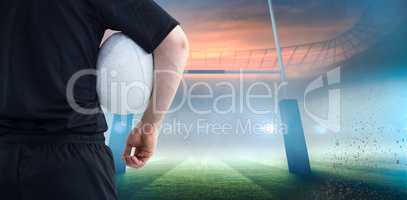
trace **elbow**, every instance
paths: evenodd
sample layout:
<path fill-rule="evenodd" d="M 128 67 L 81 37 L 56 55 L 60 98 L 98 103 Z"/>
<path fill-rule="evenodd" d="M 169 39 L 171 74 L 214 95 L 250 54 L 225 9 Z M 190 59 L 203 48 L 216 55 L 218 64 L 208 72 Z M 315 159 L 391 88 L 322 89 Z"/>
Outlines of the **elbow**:
<path fill-rule="evenodd" d="M 185 34 L 184 35 L 179 44 L 179 47 L 181 51 L 183 51 L 186 56 L 187 57 L 188 57 L 190 49 L 189 42 Z"/>
<path fill-rule="evenodd" d="M 189 51 L 189 42 L 185 33 L 179 25 L 172 30 L 160 45 L 155 51 L 156 54 L 170 54 L 175 53 L 186 58 L 188 57 Z"/>
<path fill-rule="evenodd" d="M 190 49 L 189 48 L 189 43 L 187 37 L 185 33 L 180 26 L 175 27 L 154 52 L 156 59 L 156 69 L 171 70 L 181 73 L 183 72 L 186 66 L 189 54 Z"/>
<path fill-rule="evenodd" d="M 178 26 L 174 28 L 174 29 L 168 36 L 165 40 L 164 43 L 167 43 L 166 47 L 167 45 L 173 51 L 182 53 L 183 55 L 187 55 L 189 52 L 189 42 L 187 37 L 185 33 L 180 26 Z"/>
<path fill-rule="evenodd" d="M 189 42 L 187 37 L 185 33 L 183 31 L 182 36 L 180 40 L 181 40 L 181 41 L 179 45 L 182 50 L 187 54 L 189 54 L 190 48 Z"/>
<path fill-rule="evenodd" d="M 179 50 L 183 56 L 183 60 L 184 64 L 179 67 L 178 70 L 183 71 L 185 70 L 186 65 L 189 55 L 190 49 L 189 42 L 187 38 L 187 37 L 183 31 L 182 34 L 179 40 L 178 46 Z"/>
<path fill-rule="evenodd" d="M 181 64 L 177 67 L 178 72 L 183 72 L 185 69 L 188 58 L 189 57 L 190 47 L 188 39 L 184 31 L 178 26 L 177 29 L 179 28 L 179 30 L 176 30 L 177 32 L 175 36 L 174 35 L 173 47 L 174 52 L 178 52 L 178 55 L 180 55 Z"/>
<path fill-rule="evenodd" d="M 189 51 L 189 42 L 185 33 L 180 26 L 177 26 L 170 34 L 168 38 L 170 43 L 172 43 L 175 48 L 178 48 L 183 51 Z"/>

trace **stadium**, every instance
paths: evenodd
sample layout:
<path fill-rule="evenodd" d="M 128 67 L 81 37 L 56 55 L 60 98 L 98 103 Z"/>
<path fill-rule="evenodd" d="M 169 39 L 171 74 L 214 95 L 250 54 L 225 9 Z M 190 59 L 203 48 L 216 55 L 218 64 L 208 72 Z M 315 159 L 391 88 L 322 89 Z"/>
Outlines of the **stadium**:
<path fill-rule="evenodd" d="M 161 129 L 156 157 L 144 168 L 140 170 L 126 168 L 120 159 L 125 138 L 140 116 L 136 115 L 123 116 L 108 114 L 109 130 L 106 135 L 115 157 L 118 187 L 120 199 L 281 199 L 367 199 L 407 199 L 407 68 L 407 36 L 405 5 L 404 0 L 368 0 L 354 1 L 312 0 L 302 1 L 286 0 L 262 1 L 258 0 L 186 1 L 177 0 L 167 1 L 156 1 L 171 11 L 182 22 L 190 36 L 192 50 L 183 81 L 170 112 Z"/>

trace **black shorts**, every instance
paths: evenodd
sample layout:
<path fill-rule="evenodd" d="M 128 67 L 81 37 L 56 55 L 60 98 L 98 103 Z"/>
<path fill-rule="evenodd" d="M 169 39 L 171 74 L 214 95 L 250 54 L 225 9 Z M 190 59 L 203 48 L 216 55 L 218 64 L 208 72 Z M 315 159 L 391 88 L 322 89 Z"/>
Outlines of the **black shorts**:
<path fill-rule="evenodd" d="M 111 151 L 104 143 L 104 136 L 100 134 L 88 136 L 84 135 L 42 136 L 32 136 L 12 135 L 0 136 L 0 199 L 9 200 L 117 200 L 117 195 L 114 177 L 115 172 L 113 159 Z"/>

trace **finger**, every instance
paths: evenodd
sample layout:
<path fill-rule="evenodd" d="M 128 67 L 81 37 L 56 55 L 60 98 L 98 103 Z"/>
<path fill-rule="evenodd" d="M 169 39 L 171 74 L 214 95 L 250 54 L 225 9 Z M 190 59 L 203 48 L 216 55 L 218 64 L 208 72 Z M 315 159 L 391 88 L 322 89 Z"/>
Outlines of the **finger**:
<path fill-rule="evenodd" d="M 131 158 L 131 156 L 126 156 L 128 157 L 125 157 L 126 166 L 133 168 L 137 168 L 137 166 L 141 163 L 138 163 Z"/>
<path fill-rule="evenodd" d="M 136 151 L 132 159 L 135 159 L 137 167 L 141 167 L 145 165 L 145 164 L 148 159 L 146 159 L 146 157 L 147 155 L 138 149 L 136 149 Z"/>
<path fill-rule="evenodd" d="M 139 168 L 145 165 L 144 164 L 141 160 L 140 160 L 134 156 L 127 156 L 126 158 L 125 156 L 126 165 L 133 168 Z"/>
<path fill-rule="evenodd" d="M 136 157 L 134 156 L 132 156 L 131 159 L 135 162 L 135 166 L 136 168 L 140 168 L 144 166 L 145 164 L 145 163 Z"/>
<path fill-rule="evenodd" d="M 131 156 L 131 152 L 133 147 L 131 144 L 127 143 L 124 150 L 122 154 L 122 159 L 125 160 L 123 159 L 127 156 Z"/>
<path fill-rule="evenodd" d="M 136 157 L 134 156 L 127 156 L 126 158 L 125 156 L 126 162 L 128 165 L 133 165 L 131 166 L 136 165 L 141 165 L 142 163 L 143 162 Z"/>
<path fill-rule="evenodd" d="M 127 156 L 131 156 L 132 154 L 132 150 L 137 146 L 140 141 L 140 130 L 136 128 L 135 129 L 134 128 L 130 134 L 127 139 L 125 148 L 122 154 L 122 158 L 124 161 L 124 157 Z"/>
<path fill-rule="evenodd" d="M 145 163 L 152 157 L 152 153 L 150 152 L 141 152 L 137 154 L 136 153 L 137 158 L 143 162 Z"/>

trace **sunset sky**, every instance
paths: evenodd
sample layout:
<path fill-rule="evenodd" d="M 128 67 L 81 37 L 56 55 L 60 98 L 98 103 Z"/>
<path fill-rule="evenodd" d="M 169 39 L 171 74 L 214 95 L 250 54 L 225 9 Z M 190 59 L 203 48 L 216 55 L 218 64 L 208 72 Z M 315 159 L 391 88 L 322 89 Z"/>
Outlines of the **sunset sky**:
<path fill-rule="evenodd" d="M 274 47 L 270 20 L 266 0 L 172 0 L 157 0 L 157 2 L 165 8 L 181 22 L 189 37 L 192 50 L 218 51 L 219 50 L 237 50 L 269 48 Z M 281 37 L 282 46 L 292 45 L 324 40 L 330 38 L 343 31 L 354 23 L 366 6 L 366 0 L 355 1 L 345 0 L 338 1 L 334 0 L 273 0 L 274 4 Z"/>

